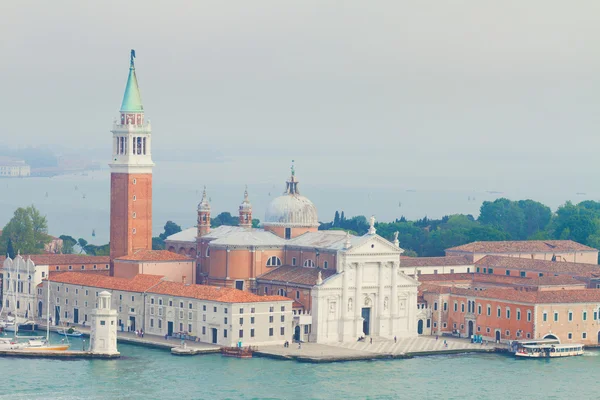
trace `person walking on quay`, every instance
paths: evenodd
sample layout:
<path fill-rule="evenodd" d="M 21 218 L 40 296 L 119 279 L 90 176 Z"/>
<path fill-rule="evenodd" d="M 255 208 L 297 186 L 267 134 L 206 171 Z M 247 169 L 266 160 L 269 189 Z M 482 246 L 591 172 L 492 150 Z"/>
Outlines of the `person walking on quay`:
<path fill-rule="evenodd" d="M 397 338 L 398 337 L 394 336 L 394 343 L 397 343 Z"/>
<path fill-rule="evenodd" d="M 370 339 L 370 344 L 374 343 L 373 342 L 373 340 L 371 337 Z"/>

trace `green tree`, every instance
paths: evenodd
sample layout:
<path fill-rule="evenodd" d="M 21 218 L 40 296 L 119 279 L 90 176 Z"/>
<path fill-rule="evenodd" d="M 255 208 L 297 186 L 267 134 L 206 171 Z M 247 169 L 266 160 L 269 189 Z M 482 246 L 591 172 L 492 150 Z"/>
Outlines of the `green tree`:
<path fill-rule="evenodd" d="M 252 228 L 259 228 L 260 224 L 260 220 L 258 219 L 252 219 Z"/>
<path fill-rule="evenodd" d="M 164 241 L 167 237 L 179 232 L 181 232 L 181 226 L 172 221 L 168 220 L 170 221 L 167 221 L 164 227 L 164 232 L 159 235 L 159 237 Z"/>
<path fill-rule="evenodd" d="M 334 218 L 333 225 L 335 227 L 339 227 L 340 221 L 340 215 L 338 211 L 336 210 Z"/>
<path fill-rule="evenodd" d="M 2 230 L 2 235 L 0 238 L 0 254 L 7 254 L 8 239 L 10 239 L 14 248 L 22 254 L 38 254 L 43 252 L 45 244 L 49 243 L 51 239 L 47 232 L 47 221 L 34 206 L 24 208 L 18 208 L 14 213 L 13 217 Z"/>
<path fill-rule="evenodd" d="M 511 236 L 508 238 L 515 240 L 522 240 L 527 238 L 525 213 L 518 205 L 517 203 L 505 198 L 499 198 L 492 202 L 486 201 L 481 205 L 478 221 L 483 224 L 491 226 L 502 231 L 506 232 Z"/>
<path fill-rule="evenodd" d="M 219 214 L 214 218 L 211 218 L 211 227 L 217 227 L 222 225 L 233 226 L 238 226 L 239 224 L 239 219 L 238 217 L 234 217 L 228 212 L 223 212 Z"/>
<path fill-rule="evenodd" d="M 67 254 L 73 254 L 74 250 L 74 246 L 78 243 L 77 242 L 72 236 L 66 235 L 62 235 L 58 237 L 63 241 L 62 253 Z"/>

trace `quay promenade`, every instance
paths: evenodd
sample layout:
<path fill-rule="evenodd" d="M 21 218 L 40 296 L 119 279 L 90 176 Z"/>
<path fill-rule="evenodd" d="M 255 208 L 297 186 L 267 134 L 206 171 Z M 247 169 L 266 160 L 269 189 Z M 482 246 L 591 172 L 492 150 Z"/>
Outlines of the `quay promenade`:
<path fill-rule="evenodd" d="M 493 352 L 497 345 L 492 343 L 488 344 L 473 344 L 467 339 L 462 339 L 441 337 L 437 339 L 429 336 L 420 336 L 420 337 L 398 340 L 395 344 L 394 340 L 378 339 L 370 343 L 369 338 L 364 342 L 340 343 L 327 345 L 312 343 L 303 343 L 300 349 L 297 344 L 290 344 L 290 347 L 276 346 L 260 347 L 256 355 L 270 358 L 295 360 L 301 362 L 309 362 L 316 363 L 346 361 L 383 359 L 388 358 L 408 358 L 418 356 L 479 352 Z"/>
<path fill-rule="evenodd" d="M 125 343 L 169 350 L 176 348 L 181 346 L 181 339 L 173 337 L 167 339 L 163 336 L 144 334 L 144 337 L 137 336 L 134 332 L 125 332 L 117 331 L 117 341 Z M 186 348 L 193 350 L 193 354 L 207 354 L 220 352 L 220 346 L 188 340 L 184 340 Z M 90 328 L 78 326 L 73 328 L 76 329 L 89 338 L 90 333 Z M 50 329 L 56 333 L 59 329 L 58 327 L 52 326 Z M 40 330 L 45 330 L 46 326 L 40 325 Z"/>

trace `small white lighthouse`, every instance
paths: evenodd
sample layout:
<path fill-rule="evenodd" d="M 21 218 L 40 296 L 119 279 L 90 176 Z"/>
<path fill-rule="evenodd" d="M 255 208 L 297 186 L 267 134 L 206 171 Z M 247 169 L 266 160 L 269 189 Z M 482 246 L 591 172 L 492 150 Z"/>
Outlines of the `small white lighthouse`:
<path fill-rule="evenodd" d="M 117 311 L 111 308 L 111 294 L 105 290 L 98 294 L 98 303 L 96 309 L 91 312 L 90 352 L 110 356 L 118 356 L 117 343 Z"/>

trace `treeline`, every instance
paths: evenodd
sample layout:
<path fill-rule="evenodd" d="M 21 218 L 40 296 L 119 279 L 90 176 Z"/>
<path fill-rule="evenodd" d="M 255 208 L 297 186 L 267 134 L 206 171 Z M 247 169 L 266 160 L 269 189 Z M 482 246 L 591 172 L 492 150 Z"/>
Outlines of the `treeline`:
<path fill-rule="evenodd" d="M 491 202 L 487 201 L 481 205 L 479 218 L 475 218 L 471 215 L 458 214 L 448 215 L 440 219 L 430 219 L 426 217 L 415 221 L 410 221 L 403 217 L 392 222 L 376 222 L 377 233 L 388 239 L 393 239 L 394 232 L 398 231 L 401 247 L 406 250 L 406 255 L 419 256 L 443 256 L 445 249 L 475 241 L 569 239 L 595 248 L 600 249 L 600 202 L 586 201 L 576 204 L 569 201 L 562 205 L 554 212 L 546 205 L 532 200 L 512 201 L 504 197 Z M 366 216 L 358 216 L 347 219 L 344 214 L 336 211 L 333 222 L 321 223 L 320 230 L 339 229 L 351 231 L 359 235 L 365 234 L 369 226 Z"/>

